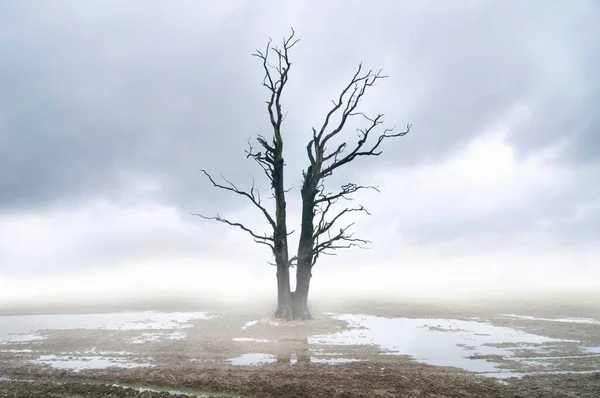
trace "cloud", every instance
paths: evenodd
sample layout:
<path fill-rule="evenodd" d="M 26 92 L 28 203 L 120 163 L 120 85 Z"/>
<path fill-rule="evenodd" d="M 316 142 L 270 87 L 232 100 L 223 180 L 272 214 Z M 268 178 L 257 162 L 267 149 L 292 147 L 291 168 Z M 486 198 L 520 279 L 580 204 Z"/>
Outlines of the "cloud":
<path fill-rule="evenodd" d="M 362 105 L 367 113 L 383 112 L 389 125 L 413 123 L 413 130 L 404 138 L 388 142 L 381 157 L 358 161 L 331 179 L 332 187 L 349 181 L 378 184 L 383 193 L 366 192 L 356 198 L 372 210 L 373 216 L 357 216 L 356 233 L 374 241 L 371 251 L 351 251 L 323 260 L 323 267 L 370 262 L 392 266 L 397 259 L 428 269 L 459 269 L 447 264 L 486 262 L 479 275 L 492 278 L 519 270 L 493 258 L 508 253 L 512 263 L 540 271 L 548 255 L 563 274 L 583 275 L 587 264 L 581 253 L 598 258 L 592 243 L 598 239 L 600 220 L 600 158 L 597 65 L 600 61 L 600 8 L 594 0 L 548 6 L 535 2 L 371 2 L 368 8 L 358 1 L 244 2 L 231 0 L 212 4 L 189 1 L 164 4 L 156 2 L 59 1 L 35 7 L 23 2 L 3 2 L 0 8 L 0 174 L 0 275 L 24 281 L 74 278 L 101 270 L 107 278 L 133 274 L 135 269 L 153 269 L 157 276 L 167 264 L 185 275 L 201 275 L 189 264 L 223 262 L 227 271 L 247 262 L 249 267 L 269 275 L 268 251 L 254 247 L 243 233 L 190 216 L 191 211 L 240 218 L 261 230 L 264 221 L 241 199 L 213 189 L 199 170 L 205 168 L 216 176 L 220 173 L 244 188 L 261 172 L 243 154 L 248 138 L 258 133 L 269 135 L 261 66 L 250 54 L 272 36 L 276 44 L 293 25 L 302 41 L 294 49 L 290 82 L 284 97 L 287 176 L 290 229 L 299 229 L 299 186 L 311 127 L 318 126 L 361 60 L 365 68 L 382 69 L 390 76 L 367 94 Z M 414 279 L 426 283 L 427 272 L 414 271 Z M 260 178 L 256 180 L 265 197 L 269 186 Z M 218 280 L 229 272 L 205 271 Z"/>

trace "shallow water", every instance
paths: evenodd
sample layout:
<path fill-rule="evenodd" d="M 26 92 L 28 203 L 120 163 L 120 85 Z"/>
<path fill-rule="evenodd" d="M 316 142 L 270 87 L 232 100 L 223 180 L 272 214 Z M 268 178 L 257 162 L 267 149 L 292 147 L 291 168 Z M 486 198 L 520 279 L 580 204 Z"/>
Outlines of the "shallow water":
<path fill-rule="evenodd" d="M 146 332 L 128 341 L 132 344 L 144 344 L 150 342 L 158 342 L 166 340 L 181 340 L 186 338 L 185 334 L 179 331 L 175 332 L 169 333 L 150 333 Z"/>
<path fill-rule="evenodd" d="M 501 362 L 503 358 L 513 357 L 515 349 L 535 351 L 541 347 L 574 340 L 562 340 L 528 333 L 518 330 L 482 322 L 447 319 L 386 318 L 367 315 L 334 315 L 335 319 L 347 321 L 351 329 L 334 334 L 313 336 L 309 338 L 309 344 L 327 346 L 374 345 L 385 351 L 387 355 L 407 355 L 418 361 L 432 365 L 457 367 L 471 372 L 496 374 L 504 372 L 495 362 Z"/>
<path fill-rule="evenodd" d="M 522 378 L 526 376 L 545 375 L 553 375 L 576 374 L 592 374 L 599 373 L 600 370 L 594 370 L 590 371 L 553 371 L 531 372 L 526 373 L 512 372 L 495 372 L 483 373 L 479 374 L 480 376 L 491 377 L 500 379 L 517 378 Z"/>
<path fill-rule="evenodd" d="M 148 367 L 153 366 L 149 363 L 136 363 L 125 357 L 91 356 L 82 356 L 78 355 L 74 356 L 70 355 L 43 355 L 31 362 L 43 365 L 48 365 L 60 369 L 67 369 L 76 372 L 88 369 L 105 369 L 111 367 L 129 368 L 144 367 Z"/>
<path fill-rule="evenodd" d="M 254 321 L 249 321 L 245 323 L 244 324 L 241 328 L 241 330 L 245 330 L 249 328 L 250 327 L 255 326 L 260 321 L 256 320 L 252 320 Z"/>
<path fill-rule="evenodd" d="M 321 358 L 313 356 L 309 356 L 305 358 L 299 358 L 295 353 L 282 359 L 280 359 L 275 355 L 260 353 L 251 353 L 249 354 L 245 354 L 235 358 L 232 358 L 228 360 L 232 365 L 239 366 L 259 366 L 278 362 L 293 365 L 299 362 L 308 363 L 318 363 L 332 365 L 336 365 L 361 361 L 357 359 L 343 358 Z"/>
<path fill-rule="evenodd" d="M 346 363 L 360 362 L 362 361 L 358 359 L 342 358 L 327 358 L 311 357 L 311 362 L 315 363 L 319 363 L 331 365 L 345 364 Z"/>
<path fill-rule="evenodd" d="M 135 390 L 140 393 L 147 392 L 158 392 L 156 393 L 165 392 L 171 395 L 183 395 L 192 397 L 203 398 L 209 397 L 220 396 L 231 398 L 241 398 L 240 396 L 221 393 L 222 392 L 210 392 L 194 390 L 185 390 L 187 389 L 179 390 L 165 388 L 142 386 L 138 386 L 123 384 L 112 384 L 112 386 Z"/>
<path fill-rule="evenodd" d="M 256 338 L 233 338 L 233 341 L 240 342 L 246 342 L 265 343 L 269 343 L 273 342 L 272 340 Z"/>
<path fill-rule="evenodd" d="M 544 321 L 551 322 L 571 323 L 588 324 L 600 324 L 599 320 L 588 318 L 542 318 L 531 316 L 520 315 L 510 314 L 501 314 L 501 316 L 526 320 Z"/>
<path fill-rule="evenodd" d="M 278 362 L 285 363 L 308 362 L 334 365 L 358 361 L 341 350 L 334 354 L 336 346 L 371 345 L 378 347 L 387 355 L 407 355 L 420 362 L 438 366 L 451 366 L 496 377 L 517 377 L 525 373 L 562 371 L 571 368 L 587 371 L 599 363 L 600 347 L 587 347 L 575 340 L 562 340 L 524 332 L 510 327 L 497 326 L 478 320 L 387 318 L 368 315 L 329 315 L 334 318 L 348 322 L 350 329 L 338 333 L 309 336 L 306 342 L 306 353 L 299 355 L 272 355 L 264 353 L 245 354 L 227 361 L 234 365 L 255 366 Z M 210 319 L 216 316 L 203 312 L 186 313 L 130 312 L 110 314 L 0 316 L 0 348 L 0 352 L 16 354 L 8 357 L 20 357 L 27 361 L 75 371 L 113 367 L 129 368 L 159 364 L 160 358 L 138 360 L 144 351 L 140 344 L 154 344 L 152 348 L 169 341 L 188 339 L 185 329 L 193 326 L 193 321 Z M 110 344 L 111 351 L 98 351 L 85 345 L 76 347 L 81 352 L 60 352 L 45 349 L 57 343 L 51 330 L 85 329 L 110 331 L 111 343 L 120 338 L 120 345 Z M 254 337 L 230 337 L 236 342 L 259 343 L 264 347 L 277 341 Z M 245 322 L 242 331 L 257 325 L 280 325 L 275 322 L 265 319 Z M 587 324 L 600 323 L 596 320 L 583 318 L 566 318 L 572 323 Z M 503 316 L 546 321 L 546 319 L 507 314 Z M 260 347 L 258 351 L 273 352 Z M 552 322 L 566 322 L 563 318 Z M 122 348 L 138 352 L 120 351 Z M 567 343 L 568 349 L 560 348 Z"/>
<path fill-rule="evenodd" d="M 44 338 L 40 335 L 39 330 L 58 330 L 81 329 L 104 330 L 166 330 L 192 327 L 191 320 L 210 319 L 216 316 L 203 312 L 186 313 L 182 312 L 165 313 L 148 311 L 149 312 L 131 312 L 96 314 L 68 314 L 32 315 L 0 316 L 0 342 L 30 341 Z"/>
<path fill-rule="evenodd" d="M 271 363 L 275 363 L 277 361 L 277 357 L 275 355 L 258 353 L 251 353 L 247 354 L 244 354 L 238 357 L 232 358 L 228 360 L 232 365 L 241 366 L 258 366 Z"/>
<path fill-rule="evenodd" d="M 116 387 L 133 390 L 141 393 L 146 392 L 165 392 L 171 395 L 182 395 L 201 398 L 204 397 L 209 397 L 220 396 L 230 398 L 242 398 L 241 396 L 220 392 L 215 392 L 187 389 L 181 389 L 177 390 L 166 387 L 160 387 L 139 385 L 116 383 L 110 384 L 97 381 L 89 381 L 81 383 L 85 385 L 100 385 Z M 0 376 L 0 382 L 16 381 L 19 382 L 35 382 L 35 380 L 29 379 L 16 379 Z M 60 384 L 60 382 L 52 380 L 51 383 Z"/>
<path fill-rule="evenodd" d="M 43 342 L 49 331 L 80 329 L 93 330 L 140 331 L 151 330 L 131 339 L 125 343 L 138 344 L 168 340 L 178 340 L 187 337 L 181 330 L 191 327 L 194 320 L 204 320 L 216 317 L 204 312 L 182 313 L 183 312 L 164 313 L 150 312 L 134 312 L 95 314 L 67 314 L 45 315 L 0 316 L 0 344 L 6 345 L 11 344 L 32 343 Z M 59 353 L 55 355 L 42 355 L 30 360 L 31 363 L 50 366 L 56 368 L 72 370 L 76 372 L 86 369 L 104 369 L 110 367 L 132 368 L 153 366 L 149 363 L 142 363 L 136 362 L 133 353 L 122 351 L 112 351 L 98 352 L 93 348 L 84 352 L 66 353 Z M 33 349 L 28 351 L 13 349 L 12 352 L 34 353 Z M 48 354 L 41 349 L 39 354 Z"/>

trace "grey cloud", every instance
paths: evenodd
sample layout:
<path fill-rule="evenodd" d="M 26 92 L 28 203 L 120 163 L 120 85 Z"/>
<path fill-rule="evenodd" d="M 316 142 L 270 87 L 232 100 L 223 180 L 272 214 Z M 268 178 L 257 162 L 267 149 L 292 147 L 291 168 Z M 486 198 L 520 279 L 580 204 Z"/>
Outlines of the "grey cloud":
<path fill-rule="evenodd" d="M 451 203 L 443 217 L 437 218 L 424 216 L 418 224 L 403 225 L 401 218 L 395 232 L 400 240 L 419 246 L 430 246 L 454 241 L 473 242 L 484 239 L 494 248 L 513 245 L 525 235 L 528 244 L 535 246 L 542 237 L 561 247 L 571 247 L 584 244 L 595 244 L 600 238 L 600 197 L 597 190 L 591 189 L 597 180 L 600 172 L 600 162 L 590 165 L 580 165 L 569 182 L 556 188 L 523 194 L 519 202 L 504 206 L 492 212 L 472 213 L 463 209 L 455 210 Z M 382 219 L 385 215 L 379 215 L 378 220 Z M 477 249 L 483 249 L 479 243 Z"/>
<path fill-rule="evenodd" d="M 123 173 L 156 179 L 162 189 L 152 199 L 177 205 L 184 211 L 194 210 L 215 211 L 239 202 L 212 190 L 199 172 L 200 167 L 223 173 L 241 185 L 249 182 L 248 173 L 259 174 L 243 154 L 247 137 L 267 129 L 260 65 L 249 55 L 255 48 L 263 46 L 268 35 L 277 40 L 293 25 L 302 41 L 294 54 L 294 70 L 285 104 L 290 112 L 286 127 L 290 185 L 297 185 L 304 162 L 303 144 L 312 126 L 321 122 L 330 102 L 360 60 L 373 69 L 383 65 L 391 76 L 365 99 L 366 108 L 387 113 L 389 122 L 414 123 L 414 134 L 389 144 L 383 157 L 363 166 L 374 169 L 400 163 L 408 165 L 439 159 L 480 133 L 483 128 L 519 103 L 548 94 L 544 110 L 513 139 L 525 150 L 532 150 L 565 136 L 571 140 L 577 157 L 595 154 L 597 117 L 584 124 L 592 111 L 593 96 L 583 96 L 569 102 L 561 99 L 564 93 L 543 89 L 555 72 L 546 59 L 531 51 L 549 35 L 549 40 L 563 39 L 548 51 L 565 49 L 574 66 L 566 71 L 581 70 L 580 84 L 598 87 L 591 71 L 600 51 L 578 37 L 578 31 L 550 35 L 558 26 L 563 33 L 571 26 L 586 26 L 585 34 L 598 33 L 598 28 L 590 24 L 599 7 L 592 2 L 581 2 L 573 12 L 567 4 L 550 7 L 538 2 L 456 2 L 451 5 L 434 2 L 402 3 L 374 2 L 366 10 L 363 2 L 262 2 L 252 3 L 223 3 L 232 10 L 211 11 L 205 3 L 189 2 L 167 5 L 159 3 L 57 2 L 36 14 L 26 2 L 5 2 L 0 22 L 3 39 L 0 44 L 2 87 L 0 101 L 0 208 L 32 208 L 60 201 L 67 203 L 98 197 L 118 199 L 130 181 L 120 177 Z M 573 130 L 566 132 L 563 126 L 576 109 L 589 109 Z M 353 177 L 351 171 L 338 177 L 340 181 Z"/>

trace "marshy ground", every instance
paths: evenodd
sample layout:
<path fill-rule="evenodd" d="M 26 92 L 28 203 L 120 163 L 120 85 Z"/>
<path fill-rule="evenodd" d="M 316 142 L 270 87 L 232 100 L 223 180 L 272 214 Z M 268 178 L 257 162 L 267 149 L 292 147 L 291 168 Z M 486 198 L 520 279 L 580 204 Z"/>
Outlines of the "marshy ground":
<path fill-rule="evenodd" d="M 192 311 L 141 312 L 46 315 L 14 315 L 0 317 L 0 397 L 171 397 L 175 396 L 314 397 L 600 397 L 600 307 L 593 302 L 518 301 L 497 303 L 432 303 L 363 301 L 313 304 L 313 321 L 280 322 L 271 318 L 269 308 L 200 306 Z"/>

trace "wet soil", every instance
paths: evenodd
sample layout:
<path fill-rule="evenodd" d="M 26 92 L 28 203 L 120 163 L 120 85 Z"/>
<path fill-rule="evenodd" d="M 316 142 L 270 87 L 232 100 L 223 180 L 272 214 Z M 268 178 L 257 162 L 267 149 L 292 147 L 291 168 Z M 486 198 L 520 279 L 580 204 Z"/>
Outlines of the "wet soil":
<path fill-rule="evenodd" d="M 178 340 L 163 339 L 137 344 L 130 342 L 140 335 L 139 331 L 68 330 L 44 332 L 45 340 L 7 344 L 0 349 L 0 397 L 187 397 L 191 396 L 214 397 L 531 397 L 600 397 L 600 373 L 534 375 L 500 380 L 473 374 L 456 368 L 431 366 L 417 362 L 406 356 L 385 355 L 375 346 L 314 347 L 308 344 L 308 336 L 338 332 L 348 327 L 345 322 L 332 319 L 325 312 L 362 313 L 393 317 L 442 317 L 458 319 L 480 319 L 551 337 L 584 341 L 589 345 L 600 346 L 600 325 L 545 322 L 501 317 L 497 314 L 511 313 L 549 317 L 579 316 L 600 319 L 600 312 L 596 306 L 521 304 L 500 306 L 469 305 L 446 308 L 444 304 L 370 303 L 315 304 L 313 321 L 305 322 L 273 323 L 268 310 L 251 308 L 223 309 L 224 315 L 211 321 L 192 321 L 193 327 L 185 329 L 186 338 Z M 127 369 L 117 368 L 77 371 L 63 370 L 33 363 L 32 359 L 44 355 L 84 352 L 92 347 L 105 352 L 127 351 L 136 361 L 143 362 L 151 359 L 153 366 Z M 276 361 L 262 366 L 232 366 L 228 359 L 245 354 L 258 352 L 273 355 Z M 354 358 L 361 361 L 331 365 L 314 362 L 316 357 L 323 358 L 332 357 Z M 563 344 L 547 355 L 581 354 L 576 347 Z M 599 362 L 582 365 L 577 359 L 574 364 L 583 369 L 600 369 Z M 244 328 L 246 322 L 258 320 L 254 326 Z M 556 369 L 564 369 L 566 359 L 556 365 Z M 269 340 L 269 343 L 249 339 Z"/>

